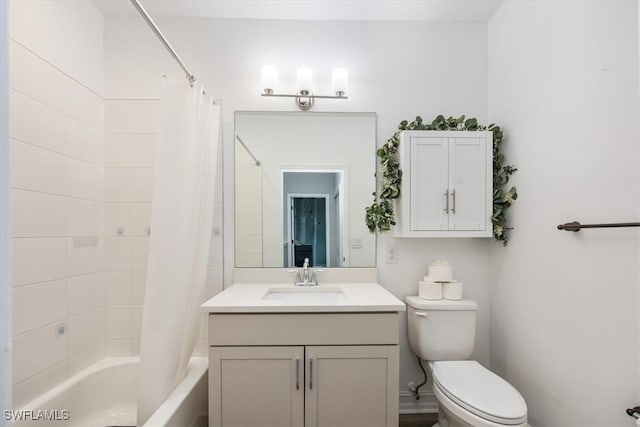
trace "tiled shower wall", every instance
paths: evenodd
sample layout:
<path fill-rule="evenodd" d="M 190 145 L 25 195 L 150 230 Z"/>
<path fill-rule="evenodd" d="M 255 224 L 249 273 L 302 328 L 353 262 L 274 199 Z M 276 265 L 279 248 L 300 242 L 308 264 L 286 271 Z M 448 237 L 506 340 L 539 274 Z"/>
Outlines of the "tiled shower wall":
<path fill-rule="evenodd" d="M 11 2 L 10 108 L 13 281 L 13 404 L 19 406 L 43 391 L 104 356 L 105 312 L 105 277 L 103 271 L 104 171 L 104 106 L 102 80 L 102 15 L 90 4 L 65 4 L 55 11 L 48 5 L 28 2 Z M 75 58 L 67 55 L 70 41 L 75 41 Z M 89 65 L 81 62 L 94 60 L 98 61 Z M 59 28 L 55 36 L 48 33 Z"/>
<path fill-rule="evenodd" d="M 155 147 L 158 129 L 158 114 L 159 100 L 106 100 L 105 189 L 106 210 L 105 221 L 105 272 L 107 283 L 106 334 L 107 342 L 107 354 L 112 355 L 129 355 L 138 354 L 149 241 L 151 206 L 153 191 L 153 167 L 155 159 Z"/>
<path fill-rule="evenodd" d="M 106 175 L 105 264 L 107 287 L 106 334 L 108 355 L 117 356 L 135 355 L 139 353 L 141 322 L 149 244 L 149 240 L 156 142 L 160 128 L 159 114 L 160 104 L 159 100 L 109 99 L 106 103 L 106 144 L 105 155 Z M 222 228 L 221 158 L 219 154 L 218 167 L 214 224 L 207 279 L 207 298 L 222 290 L 223 282 L 222 259 L 223 248 L 221 232 Z M 206 322 L 203 314 L 201 335 L 195 354 L 206 355 Z"/>
<path fill-rule="evenodd" d="M 13 403 L 17 408 L 106 355 L 134 355 L 138 353 L 147 255 L 159 100 L 104 100 L 104 79 L 103 17 L 91 2 L 11 1 L 10 89 L 13 285 Z M 207 281 L 207 294 L 211 296 L 222 289 L 222 204 L 221 159 L 219 155 L 212 250 Z M 196 353 L 205 354 L 207 332 L 203 330 Z"/>

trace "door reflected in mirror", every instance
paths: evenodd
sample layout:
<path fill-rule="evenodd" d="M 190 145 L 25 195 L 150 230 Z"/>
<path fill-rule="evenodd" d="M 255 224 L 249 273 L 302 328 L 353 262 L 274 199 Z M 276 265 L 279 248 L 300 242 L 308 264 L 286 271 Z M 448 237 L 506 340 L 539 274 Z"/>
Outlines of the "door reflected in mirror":
<path fill-rule="evenodd" d="M 365 208 L 370 202 L 375 186 L 376 113 L 249 112 L 235 112 L 235 267 L 301 267 L 307 257 L 311 266 L 327 268 L 344 267 L 375 267 L 375 234 L 370 234 L 364 222 Z"/>
<path fill-rule="evenodd" d="M 342 210 L 344 193 L 343 186 L 343 171 L 284 171 L 283 175 L 285 226 L 284 245 L 284 267 L 303 267 L 305 258 L 309 260 L 309 267 L 343 267 L 343 256 L 341 252 L 343 223 L 344 217 Z"/>

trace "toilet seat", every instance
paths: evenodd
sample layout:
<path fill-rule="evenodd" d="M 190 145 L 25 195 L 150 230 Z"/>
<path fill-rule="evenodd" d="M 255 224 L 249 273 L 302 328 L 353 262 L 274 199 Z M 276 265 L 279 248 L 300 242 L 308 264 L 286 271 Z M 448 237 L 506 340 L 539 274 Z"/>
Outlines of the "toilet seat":
<path fill-rule="evenodd" d="M 475 415 L 483 419 L 496 424 L 513 426 L 525 423 L 527 416 L 527 407 L 523 398 L 513 386 L 475 361 L 440 361 L 430 363 L 435 387 L 454 403 Z"/>

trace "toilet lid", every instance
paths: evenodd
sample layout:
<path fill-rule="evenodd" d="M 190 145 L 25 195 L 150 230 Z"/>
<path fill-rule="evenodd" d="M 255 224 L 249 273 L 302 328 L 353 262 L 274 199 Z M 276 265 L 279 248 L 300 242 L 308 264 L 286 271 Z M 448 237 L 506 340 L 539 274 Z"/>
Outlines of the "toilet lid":
<path fill-rule="evenodd" d="M 526 402 L 516 389 L 507 382 L 475 361 L 440 361 L 431 363 L 434 382 L 444 394 L 459 405 L 481 418 L 501 424 L 514 425 L 520 424 L 526 421 L 527 413 Z"/>

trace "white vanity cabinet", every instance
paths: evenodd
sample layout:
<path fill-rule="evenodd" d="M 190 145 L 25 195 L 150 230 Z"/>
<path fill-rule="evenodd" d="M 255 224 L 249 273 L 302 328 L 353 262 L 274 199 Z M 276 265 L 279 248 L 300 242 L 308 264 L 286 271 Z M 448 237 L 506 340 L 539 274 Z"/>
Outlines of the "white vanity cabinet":
<path fill-rule="evenodd" d="M 210 367 L 209 372 L 210 426 L 316 426 L 351 427 L 398 426 L 399 316 L 398 312 L 380 313 L 267 313 L 209 314 Z"/>
<path fill-rule="evenodd" d="M 492 203 L 492 132 L 486 131 L 405 131 L 401 133 L 399 152 L 400 166 L 403 171 L 400 198 L 396 204 L 397 216 L 396 237 L 490 237 L 492 233 L 491 217 L 493 208 Z"/>

